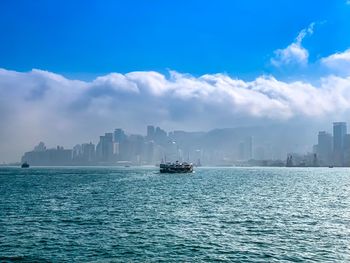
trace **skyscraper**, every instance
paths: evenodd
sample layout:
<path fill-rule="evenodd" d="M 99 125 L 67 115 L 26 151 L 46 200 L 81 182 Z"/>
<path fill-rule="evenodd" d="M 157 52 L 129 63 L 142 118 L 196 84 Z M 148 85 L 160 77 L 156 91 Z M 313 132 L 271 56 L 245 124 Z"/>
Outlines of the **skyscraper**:
<path fill-rule="evenodd" d="M 45 146 L 44 142 L 40 142 L 36 147 L 35 145 L 34 151 L 38 151 L 37 152 L 41 151 L 45 151 L 46 150 L 46 146 Z"/>
<path fill-rule="evenodd" d="M 245 140 L 245 159 L 248 160 L 249 160 L 253 158 L 253 138 L 252 136 L 248 136 Z"/>
<path fill-rule="evenodd" d="M 159 143 L 165 143 L 167 139 L 167 133 L 159 127 L 156 127 L 154 136 L 154 140 Z"/>
<path fill-rule="evenodd" d="M 245 159 L 245 145 L 243 141 L 241 141 L 238 145 L 238 160 L 242 161 L 243 160 Z"/>
<path fill-rule="evenodd" d="M 124 131 L 125 130 L 118 128 L 120 129 L 115 129 L 114 134 L 114 142 L 118 142 L 119 143 L 124 141 L 127 137 Z"/>
<path fill-rule="evenodd" d="M 104 162 L 113 160 L 113 152 L 114 148 L 113 139 L 113 134 L 111 133 L 105 133 L 105 135 L 104 136 L 100 136 L 100 140 L 97 146 L 97 154 L 99 161 L 103 161 Z"/>
<path fill-rule="evenodd" d="M 317 154 L 321 165 L 330 165 L 332 161 L 332 143 L 333 138 L 332 135 L 324 131 L 320 131 L 318 134 Z"/>
<path fill-rule="evenodd" d="M 154 138 L 155 132 L 155 127 L 151 125 L 148 125 L 147 128 L 147 139 L 152 140 Z"/>
<path fill-rule="evenodd" d="M 343 165 L 349 167 L 350 165 L 350 134 L 346 134 L 344 140 L 344 152 Z"/>
<path fill-rule="evenodd" d="M 333 125 L 333 154 L 334 164 L 338 166 L 342 166 L 344 161 L 344 149 L 345 144 L 344 142 L 345 136 L 347 132 L 347 127 L 345 122 L 334 122 Z"/>
<path fill-rule="evenodd" d="M 85 161 L 89 163 L 94 161 L 95 157 L 95 146 L 91 141 L 90 143 L 86 143 L 82 144 L 82 153 L 84 161 Z"/>

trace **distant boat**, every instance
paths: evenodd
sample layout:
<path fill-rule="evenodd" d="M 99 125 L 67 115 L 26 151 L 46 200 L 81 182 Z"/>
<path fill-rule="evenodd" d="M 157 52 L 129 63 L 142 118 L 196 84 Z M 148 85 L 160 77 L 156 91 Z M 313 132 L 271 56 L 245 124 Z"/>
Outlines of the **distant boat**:
<path fill-rule="evenodd" d="M 192 173 L 193 171 L 193 166 L 192 162 L 191 164 L 184 162 L 183 164 L 177 161 L 174 163 L 161 163 L 159 167 L 160 167 L 160 173 Z"/>
<path fill-rule="evenodd" d="M 333 165 L 329 165 L 328 168 L 333 168 L 334 166 Z"/>
<path fill-rule="evenodd" d="M 26 162 L 24 162 L 21 166 L 21 168 L 28 168 L 31 166 Z"/>

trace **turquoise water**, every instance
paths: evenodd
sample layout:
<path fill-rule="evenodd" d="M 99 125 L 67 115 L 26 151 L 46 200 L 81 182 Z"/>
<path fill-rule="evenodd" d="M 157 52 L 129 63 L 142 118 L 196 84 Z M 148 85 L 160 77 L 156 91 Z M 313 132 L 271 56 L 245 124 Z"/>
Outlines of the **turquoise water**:
<path fill-rule="evenodd" d="M 126 168 L 100 168 L 0 168 L 0 261 L 39 261 L 60 262 L 64 261 L 125 262 L 145 261 L 178 262 L 214 261 L 241 262 L 303 262 L 308 261 L 331 262 L 350 262 L 350 169 L 308 168 L 198 168 L 194 174 L 159 174 L 156 169 Z"/>

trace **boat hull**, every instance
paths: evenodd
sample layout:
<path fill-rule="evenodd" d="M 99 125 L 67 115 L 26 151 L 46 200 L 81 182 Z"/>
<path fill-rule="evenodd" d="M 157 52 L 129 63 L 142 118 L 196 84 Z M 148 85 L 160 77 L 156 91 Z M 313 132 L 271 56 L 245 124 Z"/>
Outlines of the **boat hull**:
<path fill-rule="evenodd" d="M 160 169 L 160 173 L 191 173 L 194 171 L 191 169 L 192 170 L 188 169 L 184 169 L 186 170 L 180 169 Z"/>
<path fill-rule="evenodd" d="M 191 164 L 186 164 L 176 163 L 174 164 L 161 164 L 160 167 L 160 173 L 192 173 L 193 171 L 193 165 Z"/>

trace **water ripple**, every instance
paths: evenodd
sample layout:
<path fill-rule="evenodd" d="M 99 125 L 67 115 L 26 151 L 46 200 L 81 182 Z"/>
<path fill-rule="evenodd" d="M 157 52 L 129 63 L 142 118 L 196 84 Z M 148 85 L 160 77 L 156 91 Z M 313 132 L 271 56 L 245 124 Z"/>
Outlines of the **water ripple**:
<path fill-rule="evenodd" d="M 350 169 L 297 168 L 293 169 L 275 168 L 198 169 L 194 175 L 163 175 L 152 169 L 121 169 L 103 168 L 32 168 L 28 169 L 0 168 L 0 262 L 60 262 L 64 261 L 91 262 L 123 262 L 127 261 L 186 262 L 190 261 L 255 262 L 350 262 Z"/>

